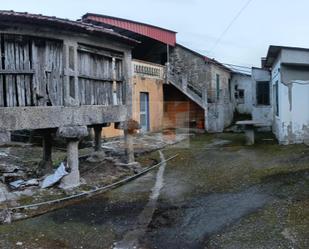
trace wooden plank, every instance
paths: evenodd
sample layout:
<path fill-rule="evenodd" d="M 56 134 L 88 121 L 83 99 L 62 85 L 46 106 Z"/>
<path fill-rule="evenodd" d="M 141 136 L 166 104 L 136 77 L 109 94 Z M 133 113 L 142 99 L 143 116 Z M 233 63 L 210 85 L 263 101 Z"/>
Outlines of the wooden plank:
<path fill-rule="evenodd" d="M 14 48 L 12 43 L 9 38 L 7 34 L 5 37 L 4 45 L 5 49 L 5 68 L 12 70 L 16 69 L 15 68 Z M 6 88 L 7 106 L 9 107 L 13 107 L 16 105 L 15 80 L 14 76 L 10 75 L 7 75 L 6 78 Z"/>
<path fill-rule="evenodd" d="M 6 74 L 15 75 L 31 75 L 35 74 L 35 71 L 30 69 L 31 70 L 12 70 L 10 69 L 6 70 L 2 70 L 2 68 L 0 71 L 0 75 L 8 75 Z"/>
<path fill-rule="evenodd" d="M 79 78 L 78 81 L 79 79 L 79 91 L 80 97 L 79 95 L 80 103 L 81 105 L 85 105 L 85 86 L 84 79 Z"/>
<path fill-rule="evenodd" d="M 16 77 L 20 77 L 22 90 L 21 91 L 22 98 L 23 100 L 22 102 L 23 106 L 30 106 L 31 104 L 31 100 L 30 102 L 31 97 L 31 93 L 30 89 L 27 89 L 31 87 L 27 85 L 29 75 L 21 75 Z M 29 41 L 27 40 L 22 44 L 23 46 L 19 48 L 20 52 L 20 58 L 22 58 L 22 60 L 20 62 L 20 69 L 26 70 L 30 70 L 30 64 L 28 68 L 25 64 L 30 63 L 29 52 Z M 25 48 L 26 46 L 26 50 Z"/>
<path fill-rule="evenodd" d="M 5 102 L 4 101 L 5 96 L 4 91 L 5 90 L 4 87 L 4 78 L 5 76 L 0 75 L 0 107 L 4 107 Z M 3 35 L 0 35 L 0 55 L 2 56 L 4 54 L 4 51 L 2 51 L 2 45 L 1 47 L 2 41 L 2 39 Z M 1 70 L 3 65 L 2 64 L 2 57 L 0 59 L 0 70 Z"/>
<path fill-rule="evenodd" d="M 46 73 L 46 80 L 48 92 L 48 99 L 49 99 L 52 106 L 57 106 L 58 104 L 57 84 L 57 70 L 55 67 L 55 51 L 56 47 L 54 43 L 49 41 L 46 44 L 46 60 L 47 58 L 46 70 L 45 75 Z M 48 70 L 51 73 L 47 73 Z"/>
<path fill-rule="evenodd" d="M 15 77 L 16 81 L 16 90 L 17 106 L 23 106 L 25 105 L 24 100 L 22 94 L 23 89 L 22 84 L 21 77 L 18 76 L 20 75 L 16 75 Z M 20 58 L 20 45 L 18 41 L 16 40 L 15 39 L 14 48 L 15 64 L 15 68 L 18 69 L 22 68 L 22 65 L 19 65 L 23 63 L 23 57 Z"/>
<path fill-rule="evenodd" d="M 78 47 L 78 50 L 83 52 L 86 53 L 99 55 L 110 58 L 114 57 L 117 58 L 122 59 L 123 57 L 123 55 L 119 53 L 115 53 L 101 49 L 96 48 L 87 46 L 85 45 L 80 44 Z"/>
<path fill-rule="evenodd" d="M 47 94 L 47 84 L 45 71 L 46 69 L 47 61 L 46 42 L 44 46 L 43 46 L 40 44 L 37 48 L 37 60 L 38 64 L 37 81 L 37 89 L 38 101 L 38 105 L 42 106 L 46 106 L 47 104 L 48 97 Z"/>
<path fill-rule="evenodd" d="M 63 76 L 63 62 L 62 64 L 63 58 L 63 48 L 62 44 L 59 44 L 57 50 L 57 67 L 59 76 L 58 81 L 58 87 L 59 103 L 57 103 L 61 106 L 63 106 L 64 102 L 63 102 L 64 100 L 63 95 L 64 97 Z"/>
<path fill-rule="evenodd" d="M 4 107 L 4 88 L 3 79 L 4 81 L 3 77 L 5 76 L 0 75 L 0 107 Z"/>
<path fill-rule="evenodd" d="M 80 78 L 96 81 L 107 81 L 111 82 L 114 81 L 110 78 L 98 77 L 82 74 L 78 75 L 79 79 Z"/>
<path fill-rule="evenodd" d="M 32 89 L 33 89 L 33 75 L 25 75 L 24 78 L 25 96 L 25 101 L 27 106 L 29 106 L 33 105 L 34 93 Z M 31 71 L 32 70 L 31 67 L 32 61 L 31 63 L 32 57 L 31 59 L 31 54 L 30 50 L 32 49 L 30 41 L 28 41 L 24 44 L 23 55 L 24 53 L 24 58 L 23 69 Z"/>
<path fill-rule="evenodd" d="M 36 107 L 38 104 L 38 102 L 36 94 L 37 94 L 38 90 L 38 74 L 39 70 L 38 67 L 38 63 L 37 56 L 38 58 L 37 51 L 37 47 L 35 46 L 35 42 L 33 39 L 31 43 L 31 47 L 32 55 L 31 53 L 32 66 L 32 70 L 34 73 L 35 74 L 31 77 L 31 81 L 32 87 L 31 85 L 32 98 L 32 102 Z"/>

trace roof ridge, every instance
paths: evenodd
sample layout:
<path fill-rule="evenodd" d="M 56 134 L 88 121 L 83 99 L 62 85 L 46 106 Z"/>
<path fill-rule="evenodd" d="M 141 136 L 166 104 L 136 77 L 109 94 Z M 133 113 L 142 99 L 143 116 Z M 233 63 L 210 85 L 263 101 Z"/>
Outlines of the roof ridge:
<path fill-rule="evenodd" d="M 100 32 L 119 37 L 120 38 L 130 41 L 134 43 L 138 43 L 139 42 L 131 38 L 120 34 L 112 29 L 108 29 L 104 27 L 81 21 L 77 20 L 72 20 L 65 18 L 60 18 L 60 17 L 44 15 L 40 14 L 36 14 L 25 12 L 18 12 L 11 10 L 0 10 L 0 17 L 3 16 L 9 16 L 20 17 L 45 21 L 52 21 L 64 24 L 66 24 L 82 28 L 88 31 L 93 32 L 93 31 Z"/>

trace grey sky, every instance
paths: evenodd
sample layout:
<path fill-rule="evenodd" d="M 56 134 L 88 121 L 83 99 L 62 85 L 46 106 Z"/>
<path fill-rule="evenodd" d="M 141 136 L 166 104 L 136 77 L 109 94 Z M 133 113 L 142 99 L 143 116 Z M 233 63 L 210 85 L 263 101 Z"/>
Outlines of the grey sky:
<path fill-rule="evenodd" d="M 261 57 L 266 55 L 267 49 L 270 44 L 309 47 L 309 0 L 254 0 L 241 15 L 222 39 L 220 43 L 212 53 L 207 52 L 214 46 L 217 39 L 247 0 L 111 0 L 5 0 L 0 0 L 1 9 L 38 13 L 72 19 L 77 19 L 87 12 L 92 12 L 125 18 L 148 23 L 177 31 L 178 42 L 208 56 L 213 57 L 225 63 L 231 63 L 249 66 L 254 65 L 258 66 Z"/>

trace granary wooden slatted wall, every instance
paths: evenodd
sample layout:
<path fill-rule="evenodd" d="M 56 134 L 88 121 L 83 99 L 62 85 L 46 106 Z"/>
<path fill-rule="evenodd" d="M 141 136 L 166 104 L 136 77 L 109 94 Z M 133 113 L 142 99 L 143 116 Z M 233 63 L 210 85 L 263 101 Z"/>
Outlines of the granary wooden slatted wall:
<path fill-rule="evenodd" d="M 71 62 L 70 52 L 68 57 L 69 71 L 72 67 L 78 77 L 78 87 L 75 87 L 75 78 L 70 75 L 68 81 L 65 80 L 64 53 L 64 48 L 63 41 L 9 34 L 0 34 L 1 51 L 0 70 L 0 107 L 44 106 L 64 106 L 68 97 L 66 93 L 66 84 L 69 84 L 69 98 L 77 99 L 79 105 L 121 105 L 125 103 L 125 91 L 123 69 L 123 55 L 109 51 L 80 44 L 70 48 L 74 49 L 73 54 L 77 53 L 77 69 L 74 69 L 74 58 Z"/>
<path fill-rule="evenodd" d="M 79 99 L 81 105 L 117 105 L 123 103 L 122 96 L 123 80 L 122 71 L 122 67 L 118 66 L 122 63 L 121 55 L 115 55 L 107 51 L 100 50 L 85 46 L 79 46 L 78 51 L 79 90 Z M 115 83 L 121 85 L 120 89 L 116 88 L 114 93 L 113 84 Z M 120 61 L 115 64 L 114 61 L 115 56 L 118 56 L 117 61 Z M 116 94 L 116 99 L 113 95 Z M 113 100 L 117 99 L 117 101 Z"/>
<path fill-rule="evenodd" d="M 57 41 L 53 41 L 31 38 L 26 36 L 1 34 L 1 53 L 2 57 L 1 61 L 0 82 L 0 105 L 3 107 L 41 106 L 53 105 L 56 106 L 63 104 L 63 90 L 62 43 Z"/>

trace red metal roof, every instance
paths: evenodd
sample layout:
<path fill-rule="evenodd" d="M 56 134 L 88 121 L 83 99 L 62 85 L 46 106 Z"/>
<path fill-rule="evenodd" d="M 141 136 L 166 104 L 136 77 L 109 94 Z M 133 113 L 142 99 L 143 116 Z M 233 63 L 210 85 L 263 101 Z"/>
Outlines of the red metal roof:
<path fill-rule="evenodd" d="M 90 21 L 107 24 L 116 27 L 124 29 L 141 35 L 146 36 L 166 44 L 173 46 L 175 46 L 176 42 L 176 32 L 166 29 L 147 24 L 115 17 L 90 13 L 86 13 L 82 18 L 83 21 Z"/>

